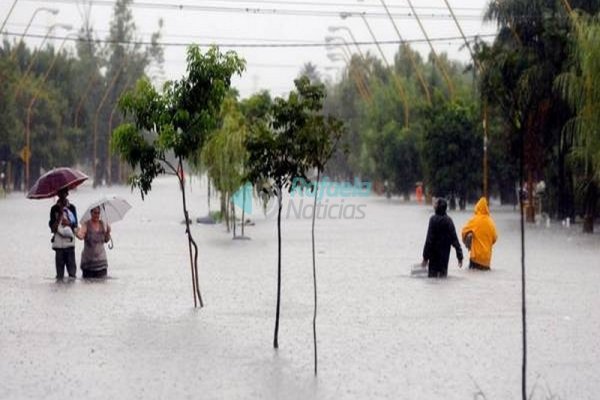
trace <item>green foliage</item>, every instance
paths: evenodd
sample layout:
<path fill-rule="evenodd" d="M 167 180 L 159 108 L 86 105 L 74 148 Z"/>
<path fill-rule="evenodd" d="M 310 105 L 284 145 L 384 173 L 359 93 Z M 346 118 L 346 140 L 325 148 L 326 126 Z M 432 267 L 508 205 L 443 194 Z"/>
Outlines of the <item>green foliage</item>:
<path fill-rule="evenodd" d="M 87 171 L 96 170 L 95 184 L 104 179 L 110 183 L 109 162 L 109 145 L 112 128 L 123 121 L 116 109 L 116 102 L 123 89 L 135 83 L 152 61 L 160 62 L 162 50 L 156 41 L 161 37 L 159 31 L 153 35 L 153 46 L 128 45 L 122 42 L 135 41 L 136 32 L 131 11 L 132 0 L 118 0 L 115 4 L 108 45 L 104 47 L 94 40 L 95 35 L 90 26 L 89 13 L 82 12 L 84 24 L 80 32 L 80 40 L 76 42 L 77 56 L 66 50 L 71 42 L 64 41 L 57 47 L 50 45 L 35 51 L 23 43 L 11 43 L 6 40 L 0 49 L 0 126 L 2 130 L 0 141 L 11 162 L 15 187 L 19 188 L 25 164 L 18 157 L 24 147 L 29 105 L 33 104 L 30 115 L 31 170 L 30 183 L 36 179 L 40 169 L 49 169 L 56 166 L 78 164 L 83 165 Z M 117 175 L 118 163 L 116 159 L 112 164 L 113 175 Z M 82 11 L 89 5 L 82 5 Z"/>
<path fill-rule="evenodd" d="M 268 91 L 262 91 L 240 102 L 239 106 L 246 119 L 248 124 L 252 125 L 257 124 L 266 124 L 268 121 L 268 116 L 273 102 Z"/>
<path fill-rule="evenodd" d="M 316 168 L 323 171 L 326 163 L 331 156 L 343 131 L 341 122 L 330 116 L 324 116 L 322 112 L 325 89 L 321 83 L 312 84 L 307 76 L 295 80 L 296 90 L 289 93 L 288 99 L 276 98 L 272 104 L 268 114 L 253 123 L 246 144 L 249 153 L 248 172 L 248 179 L 255 183 L 272 180 L 278 189 L 290 188 L 292 180 L 299 177 L 306 179 L 306 173 L 309 168 Z M 268 98 L 254 98 L 251 106 L 247 106 L 248 111 L 258 114 L 266 108 Z"/>
<path fill-rule="evenodd" d="M 125 157 L 132 167 L 141 168 L 131 183 L 140 188 L 142 194 L 147 194 L 155 177 L 165 170 L 158 165 L 166 164 L 174 174 L 176 169 L 167 162 L 166 153 L 172 151 L 179 160 L 194 158 L 217 125 L 222 102 L 231 84 L 231 76 L 236 73 L 240 75 L 244 67 L 244 61 L 233 52 L 221 53 L 217 47 L 211 47 L 204 55 L 197 46 L 191 46 L 188 50 L 188 74 L 179 81 L 166 83 L 163 94 L 157 92 L 147 79 L 139 81 L 134 91 L 126 93 L 120 100 L 119 105 L 124 114 L 133 118 L 134 124 L 117 129 L 114 133 L 115 148 Z M 152 133 L 151 137 L 142 133 Z"/>
<path fill-rule="evenodd" d="M 202 150 L 202 160 L 208 174 L 217 190 L 228 198 L 232 196 L 242 184 L 245 174 L 245 167 L 248 157 L 245 145 L 247 129 L 244 117 L 238 108 L 237 101 L 232 95 L 224 100 L 221 112 L 222 126 L 211 135 Z"/>
<path fill-rule="evenodd" d="M 466 106 L 448 103 L 434 107 L 430 111 L 431 119 L 426 128 L 424 140 L 424 151 L 423 155 L 426 167 L 427 182 L 430 186 L 431 193 L 436 196 L 443 196 L 458 197 L 464 200 L 472 198 L 480 185 L 481 155 L 482 142 L 480 133 L 477 128 L 478 124 L 476 120 L 473 106 Z"/>
<path fill-rule="evenodd" d="M 290 188 L 292 180 L 297 177 L 305 177 L 305 173 L 309 166 L 306 154 L 302 146 L 301 135 L 307 120 L 307 109 L 311 108 L 315 101 L 314 93 L 303 84 L 302 78 L 295 81 L 297 91 L 290 92 L 288 99 L 276 98 L 271 106 L 269 114 L 265 123 L 254 126 L 246 142 L 246 146 L 249 153 L 248 172 L 247 176 L 250 181 L 256 183 L 268 180 L 272 180 L 278 189 Z M 305 92 L 301 92 L 302 89 L 309 89 Z"/>
<path fill-rule="evenodd" d="M 593 17 L 583 14 L 572 14 L 573 30 L 573 41 L 572 54 L 573 66 L 571 70 L 559 76 L 556 80 L 556 87 L 563 97 L 573 109 L 575 116 L 564 125 L 564 134 L 573 140 L 573 150 L 571 156 L 578 193 L 577 198 L 584 201 L 578 201 L 585 217 L 584 232 L 593 232 L 593 222 L 596 215 L 600 183 L 600 44 L 598 40 L 600 33 L 600 16 Z"/>
<path fill-rule="evenodd" d="M 329 112 L 346 122 L 348 133 L 342 140 L 340 148 L 334 156 L 330 167 L 331 175 L 344 176 L 352 179 L 356 176 L 377 181 L 388 181 L 393 191 L 408 197 L 416 182 L 424 180 L 424 167 L 434 168 L 423 164 L 429 161 L 423 157 L 423 152 L 428 150 L 423 135 L 432 120 L 431 107 L 440 107 L 447 102 L 448 88 L 430 57 L 426 62 L 409 45 L 401 45 L 394 58 L 395 64 L 388 69 L 379 60 L 368 55 L 364 58 L 354 58 L 348 67 L 347 74 L 339 84 L 330 88 L 326 106 Z M 473 103 L 477 95 L 473 85 L 473 76 L 466 72 L 466 65 L 448 60 L 444 53 L 439 58 L 446 68 L 453 83 L 456 100 L 465 104 Z M 352 71 L 367 72 L 367 82 L 371 98 L 360 97 Z M 433 106 L 429 105 L 423 84 L 427 84 L 427 91 L 431 94 Z M 395 82 L 399 82 L 407 96 L 406 102 Z M 409 124 L 406 128 L 405 108 L 409 110 Z M 481 152 L 480 145 L 471 151 Z M 342 151 L 343 147 L 349 149 L 346 156 Z M 473 118 L 479 113 L 474 109 Z M 418 70 L 413 66 L 413 58 Z M 476 170 L 482 170 L 479 164 Z M 397 79 L 392 78 L 395 72 Z"/>
<path fill-rule="evenodd" d="M 556 88 L 572 108 L 576 116 L 566 124 L 564 128 L 567 135 L 574 138 L 573 156 L 583 161 L 584 168 L 590 168 L 589 175 L 600 183 L 600 45 L 600 18 L 583 15 L 574 15 L 574 42 L 572 56 L 574 65 L 571 71 L 565 72 L 556 79 Z"/>
<path fill-rule="evenodd" d="M 563 99 L 553 87 L 556 77 L 571 69 L 572 60 L 568 57 L 570 24 L 563 2 L 551 0 L 532 1 L 522 0 L 506 0 L 490 3 L 486 18 L 498 22 L 500 32 L 491 46 L 480 42 L 476 48 L 479 60 L 483 67 L 480 83 L 482 93 L 499 112 L 507 136 L 501 140 L 508 144 L 510 160 L 517 165 L 523 147 L 526 174 L 536 180 L 546 179 L 548 193 L 556 193 L 558 198 L 547 203 L 555 207 L 549 211 L 562 218 L 573 215 L 573 191 L 570 187 L 569 167 L 566 163 L 573 143 L 569 134 L 563 127 L 572 116 Z M 573 0 L 569 2 L 573 8 L 593 12 L 600 11 L 600 2 L 586 0 Z"/>

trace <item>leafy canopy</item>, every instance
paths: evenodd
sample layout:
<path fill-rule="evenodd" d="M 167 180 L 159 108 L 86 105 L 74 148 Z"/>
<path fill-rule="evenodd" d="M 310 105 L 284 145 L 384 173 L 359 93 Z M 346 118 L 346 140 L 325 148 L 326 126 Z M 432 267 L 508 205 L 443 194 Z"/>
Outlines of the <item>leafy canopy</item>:
<path fill-rule="evenodd" d="M 113 148 L 122 155 L 133 168 L 139 167 L 139 173 L 132 178 L 132 184 L 140 189 L 143 195 L 149 191 L 154 178 L 165 171 L 165 164 L 174 172 L 174 168 L 167 161 L 166 154 L 172 151 L 176 158 L 180 160 L 192 158 L 202 147 L 207 138 L 217 127 L 221 105 L 231 85 L 232 74 L 241 74 L 245 66 L 245 61 L 234 52 L 221 53 L 217 47 L 211 47 L 203 54 L 198 46 L 190 46 L 187 52 L 187 75 L 180 80 L 166 83 L 162 94 L 158 93 L 147 79 L 140 80 L 134 90 L 125 94 L 119 101 L 119 106 L 125 115 L 131 115 L 134 122 L 120 125 L 113 135 Z"/>
<path fill-rule="evenodd" d="M 288 188 L 294 178 L 306 178 L 306 171 L 310 168 L 316 168 L 322 171 L 343 131 L 341 122 L 334 118 L 322 115 L 323 102 L 325 91 L 323 84 L 312 84 L 307 76 L 295 80 L 296 91 L 291 91 L 287 99 L 277 98 L 273 101 L 268 114 L 263 117 L 263 123 L 254 123 L 246 143 L 249 154 L 248 169 L 248 179 L 254 183 L 272 179 L 278 189 Z"/>

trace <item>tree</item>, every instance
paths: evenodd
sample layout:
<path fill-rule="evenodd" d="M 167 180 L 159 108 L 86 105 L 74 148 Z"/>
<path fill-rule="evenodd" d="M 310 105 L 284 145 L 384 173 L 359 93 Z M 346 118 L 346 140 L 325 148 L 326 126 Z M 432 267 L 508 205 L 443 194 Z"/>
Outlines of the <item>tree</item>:
<path fill-rule="evenodd" d="M 464 209 L 468 199 L 472 198 L 479 185 L 480 179 L 481 151 L 482 146 L 480 132 L 476 129 L 477 124 L 474 117 L 474 106 L 465 106 L 458 104 L 446 103 L 432 107 L 430 114 L 432 119 L 427 126 L 424 139 L 424 166 L 426 171 L 427 181 L 433 194 L 437 196 L 450 196 L 451 200 L 455 198 L 459 199 L 461 209 Z"/>
<path fill-rule="evenodd" d="M 182 196 L 183 210 L 186 225 L 195 308 L 198 302 L 203 306 L 198 281 L 197 259 L 198 253 L 197 246 L 191 235 L 186 200 L 184 179 L 182 171 L 184 161 L 193 158 L 201 149 L 211 132 L 215 130 L 223 101 L 231 85 L 232 74 L 241 74 L 246 63 L 233 52 L 221 53 L 217 47 L 210 47 L 204 55 L 198 46 L 190 46 L 187 51 L 187 75 L 180 80 L 166 83 L 162 94 L 157 92 L 147 79 L 139 80 L 135 90 L 126 93 L 119 101 L 120 107 L 125 114 L 133 117 L 134 122 L 120 125 L 114 133 L 114 149 L 134 168 L 140 169 L 131 179 L 132 186 L 139 188 L 143 198 L 151 189 L 151 184 L 155 177 L 167 171 L 178 176 Z M 167 159 L 170 154 L 176 159 L 176 166 Z"/>
<path fill-rule="evenodd" d="M 136 27 L 131 9 L 133 0 L 117 0 L 114 5 L 108 40 L 109 44 L 104 50 L 105 58 L 102 63 L 107 69 L 95 103 L 93 126 L 93 155 L 94 185 L 98 185 L 105 181 L 110 185 L 113 180 L 113 176 L 118 176 L 118 169 L 109 152 L 110 139 L 111 131 L 116 110 L 114 106 L 117 102 L 120 95 L 144 75 L 148 66 L 154 61 L 160 64 L 163 58 L 163 49 L 158 43 L 162 26 L 162 18 L 158 22 L 159 30 L 151 35 L 151 44 L 144 47 L 136 41 Z"/>
<path fill-rule="evenodd" d="M 244 182 L 246 165 L 248 156 L 245 146 L 247 131 L 245 120 L 237 105 L 237 100 L 231 94 L 224 101 L 221 113 L 222 123 L 221 127 L 212 134 L 203 148 L 201 158 L 208 174 L 215 187 L 222 195 L 227 208 L 231 202 L 232 210 L 235 210 L 233 203 L 233 195 Z M 235 211 L 233 217 L 233 235 L 236 236 L 235 225 Z M 242 216 L 242 227 L 244 218 Z"/>
<path fill-rule="evenodd" d="M 299 78 L 306 77 L 308 78 L 311 83 L 316 84 L 322 83 L 321 75 L 320 74 L 316 66 L 309 62 L 305 64 L 304 64 L 300 72 L 299 77 Z"/>
<path fill-rule="evenodd" d="M 498 107 L 509 137 L 507 141 L 512 143 L 511 159 L 514 165 L 522 157 L 521 148 L 525 151 L 525 165 L 528 193 L 533 193 L 533 181 L 546 178 L 549 193 L 553 194 L 558 198 L 548 203 L 556 208 L 547 210 L 561 218 L 574 217 L 574 206 L 569 167 L 567 161 L 572 144 L 562 127 L 573 116 L 564 101 L 552 86 L 557 76 L 569 68 L 568 46 L 569 23 L 561 3 L 553 0 L 530 1 L 524 0 L 504 0 L 490 3 L 485 19 L 498 21 L 499 33 L 491 47 L 479 42 L 476 53 L 483 68 L 480 81 L 482 93 L 492 107 Z M 600 2 L 586 0 L 570 0 L 571 6 L 590 12 L 597 12 L 600 8 Z"/>
<path fill-rule="evenodd" d="M 276 313 L 273 344 L 274 348 L 278 348 L 278 338 L 281 292 L 281 222 L 282 198 L 284 190 L 290 190 L 294 178 L 306 178 L 305 174 L 309 164 L 303 141 L 303 135 L 308 123 L 306 108 L 308 102 L 315 100 L 306 97 L 302 90 L 306 78 L 295 80 L 296 91 L 291 91 L 287 99 L 279 98 L 275 99 L 263 123 L 254 124 L 247 138 L 246 145 L 249 154 L 248 169 L 248 180 L 255 184 L 261 184 L 265 182 L 271 182 L 273 187 L 273 194 L 277 197 L 278 207 L 277 227 L 278 235 L 277 295 Z"/>
<path fill-rule="evenodd" d="M 322 115 L 323 103 L 325 92 L 323 84 L 313 84 L 308 77 L 303 76 L 295 82 L 301 100 L 298 106 L 305 115 L 303 128 L 300 135 L 307 158 L 308 166 L 316 169 L 317 173 L 316 179 L 312 186 L 314 197 L 311 231 L 312 251 L 312 259 L 314 298 L 313 329 L 314 361 L 314 373 L 317 374 L 318 359 L 316 326 L 317 310 L 317 289 L 316 266 L 315 233 L 315 222 L 317 211 L 317 202 L 320 179 L 326 164 L 331 157 L 343 133 L 343 124 L 334 117 Z"/>
<path fill-rule="evenodd" d="M 600 18 L 572 13 L 574 42 L 572 54 L 573 64 L 572 70 L 559 76 L 556 81 L 556 87 L 573 109 L 576 116 L 564 126 L 565 134 L 574 140 L 573 158 L 579 173 L 578 179 L 582 188 L 583 198 L 584 218 L 583 231 L 587 233 L 593 232 L 599 194 L 597 189 L 600 185 L 600 115 L 598 111 L 600 107 L 600 43 L 597 39 L 600 35 Z"/>

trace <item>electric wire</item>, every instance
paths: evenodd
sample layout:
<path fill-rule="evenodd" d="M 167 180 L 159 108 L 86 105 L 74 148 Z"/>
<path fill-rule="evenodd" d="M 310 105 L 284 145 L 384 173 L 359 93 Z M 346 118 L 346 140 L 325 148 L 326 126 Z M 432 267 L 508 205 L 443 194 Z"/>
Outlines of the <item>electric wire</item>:
<path fill-rule="evenodd" d="M 218 46 L 224 48 L 295 48 L 326 47 L 331 45 L 326 42 L 313 42 L 301 43 L 297 42 L 279 43 L 223 43 L 213 42 L 209 43 L 191 42 L 169 42 L 138 40 L 121 40 L 99 39 L 92 40 L 97 43 L 131 45 L 155 45 L 167 47 L 186 47 L 192 45 L 196 45 L 202 47 Z M 405 43 L 425 43 L 426 39 L 405 39 L 403 40 L 390 40 L 362 41 L 356 43 L 359 45 L 397 45 Z M 43 39 L 45 37 L 52 40 L 62 40 L 82 42 L 87 42 L 88 39 L 81 37 L 71 37 L 52 35 L 45 35 L 29 33 L 23 37 Z M 430 41 L 441 42 L 464 42 L 463 36 L 452 36 L 448 37 L 430 38 Z M 496 34 L 483 34 L 466 37 L 467 39 L 476 40 L 483 38 L 491 38 L 496 37 Z M 3 33 L 8 36 L 21 36 L 23 33 L 7 32 Z"/>

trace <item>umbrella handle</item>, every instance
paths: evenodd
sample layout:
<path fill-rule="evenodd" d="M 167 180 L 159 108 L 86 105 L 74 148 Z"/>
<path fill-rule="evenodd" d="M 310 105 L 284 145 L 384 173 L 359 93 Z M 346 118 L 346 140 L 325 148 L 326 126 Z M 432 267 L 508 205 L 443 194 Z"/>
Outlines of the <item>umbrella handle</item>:
<path fill-rule="evenodd" d="M 111 251 L 112 250 L 114 246 L 112 238 L 112 236 L 110 240 L 108 243 L 108 247 Z"/>

